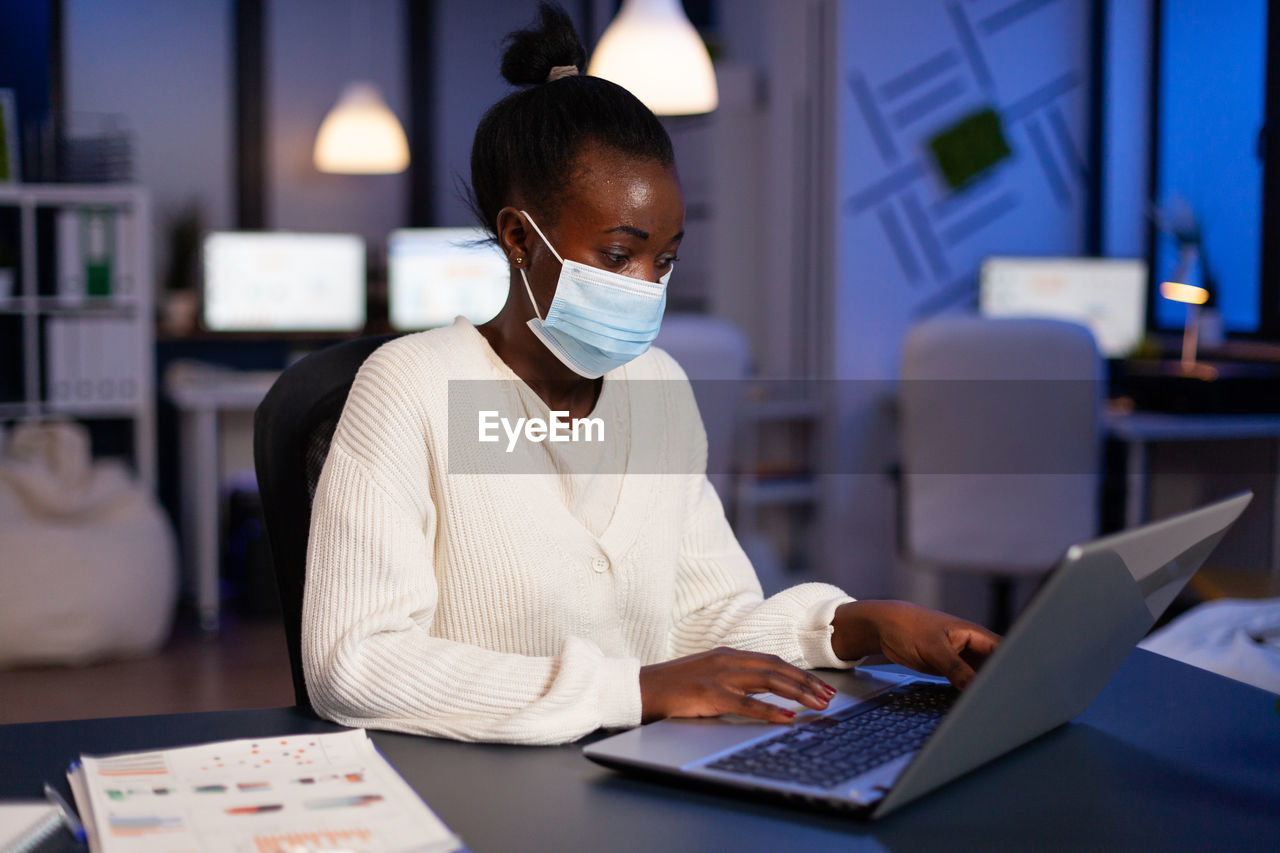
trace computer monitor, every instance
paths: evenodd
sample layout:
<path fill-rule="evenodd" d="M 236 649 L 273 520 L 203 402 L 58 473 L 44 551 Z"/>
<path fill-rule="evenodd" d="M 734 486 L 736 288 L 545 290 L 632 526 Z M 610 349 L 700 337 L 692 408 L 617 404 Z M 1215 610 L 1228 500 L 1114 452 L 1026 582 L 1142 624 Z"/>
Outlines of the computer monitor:
<path fill-rule="evenodd" d="M 477 227 L 401 229 L 391 232 L 388 241 L 388 286 L 389 320 L 396 330 L 416 330 L 449 324 L 460 315 L 477 324 L 488 321 L 500 311 L 506 301 L 510 279 L 510 268 L 502 254 L 489 242 L 487 233 Z"/>
<path fill-rule="evenodd" d="M 270 232 L 212 232 L 205 236 L 203 247 L 203 273 L 202 320 L 208 330 L 220 332 L 347 332 L 363 330 L 366 320 L 365 247 L 363 237 L 353 234 Z"/>
<path fill-rule="evenodd" d="M 1058 318 L 1079 322 L 1091 330 L 1103 355 L 1108 358 L 1122 358 L 1130 355 L 1140 342 L 1145 330 L 1147 271 L 1145 262 L 1137 259 L 1021 257 L 990 257 L 982 265 L 979 284 L 979 310 L 985 316 L 1028 316 Z"/>

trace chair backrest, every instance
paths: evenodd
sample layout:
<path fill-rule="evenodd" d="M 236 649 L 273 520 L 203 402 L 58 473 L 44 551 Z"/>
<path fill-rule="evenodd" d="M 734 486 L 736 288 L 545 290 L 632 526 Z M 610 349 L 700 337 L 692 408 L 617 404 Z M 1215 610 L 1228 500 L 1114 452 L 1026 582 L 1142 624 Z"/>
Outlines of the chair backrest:
<path fill-rule="evenodd" d="M 935 318 L 913 327 L 907 335 L 900 373 L 900 427 L 904 497 L 904 543 L 910 559 L 940 567 L 971 568 L 1005 575 L 1049 569 L 1068 546 L 1097 535 L 1102 443 L 1103 362 L 1091 333 L 1083 326 L 1059 320 L 1020 318 L 987 318 L 965 315 Z"/>
<path fill-rule="evenodd" d="M 256 410 L 254 420 L 254 459 L 266 527 L 279 594 L 297 704 L 310 711 L 301 658 L 301 614 L 312 499 L 336 426 L 355 376 L 367 357 L 395 334 L 346 341 L 308 355 L 282 372 Z"/>

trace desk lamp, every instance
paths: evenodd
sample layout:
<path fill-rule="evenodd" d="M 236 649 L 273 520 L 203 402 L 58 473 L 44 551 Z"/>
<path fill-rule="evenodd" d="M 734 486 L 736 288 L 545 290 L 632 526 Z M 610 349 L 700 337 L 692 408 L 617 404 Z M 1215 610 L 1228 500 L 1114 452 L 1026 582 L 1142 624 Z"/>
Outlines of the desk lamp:
<path fill-rule="evenodd" d="M 1187 306 L 1181 355 L 1180 370 L 1185 375 L 1212 380 L 1218 373 L 1213 367 L 1195 362 L 1199 331 L 1200 306 L 1207 302 L 1210 292 L 1202 287 L 1174 281 L 1164 281 L 1159 288 L 1162 297 L 1171 301 L 1183 303 Z"/>

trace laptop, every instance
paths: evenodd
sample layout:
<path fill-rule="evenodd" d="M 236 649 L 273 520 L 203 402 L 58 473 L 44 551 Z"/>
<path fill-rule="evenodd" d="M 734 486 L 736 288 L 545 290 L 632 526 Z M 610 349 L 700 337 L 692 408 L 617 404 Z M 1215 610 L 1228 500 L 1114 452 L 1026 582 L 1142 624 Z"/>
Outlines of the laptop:
<path fill-rule="evenodd" d="M 935 677 L 869 669 L 823 676 L 840 691 L 825 711 L 816 712 L 769 694 L 759 697 L 799 712 L 794 724 L 782 726 L 739 717 L 663 720 L 596 741 L 583 749 L 587 758 L 611 768 L 666 775 L 833 807 L 876 819 L 1070 720 L 1084 711 L 1214 548 L 1253 497 L 1248 491 L 1196 510 L 1069 548 L 1003 641 L 962 693 Z"/>

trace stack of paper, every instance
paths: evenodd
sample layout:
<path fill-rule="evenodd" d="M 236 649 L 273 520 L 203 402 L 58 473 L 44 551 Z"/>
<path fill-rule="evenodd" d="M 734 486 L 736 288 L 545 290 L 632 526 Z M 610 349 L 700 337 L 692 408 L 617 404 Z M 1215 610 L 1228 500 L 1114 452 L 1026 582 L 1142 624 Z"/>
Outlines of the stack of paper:
<path fill-rule="evenodd" d="M 68 775 L 93 853 L 119 851 L 298 853 L 326 850 L 455 852 L 464 846 L 381 755 L 362 729 L 339 733 L 225 741 L 180 749 L 84 758 Z"/>

